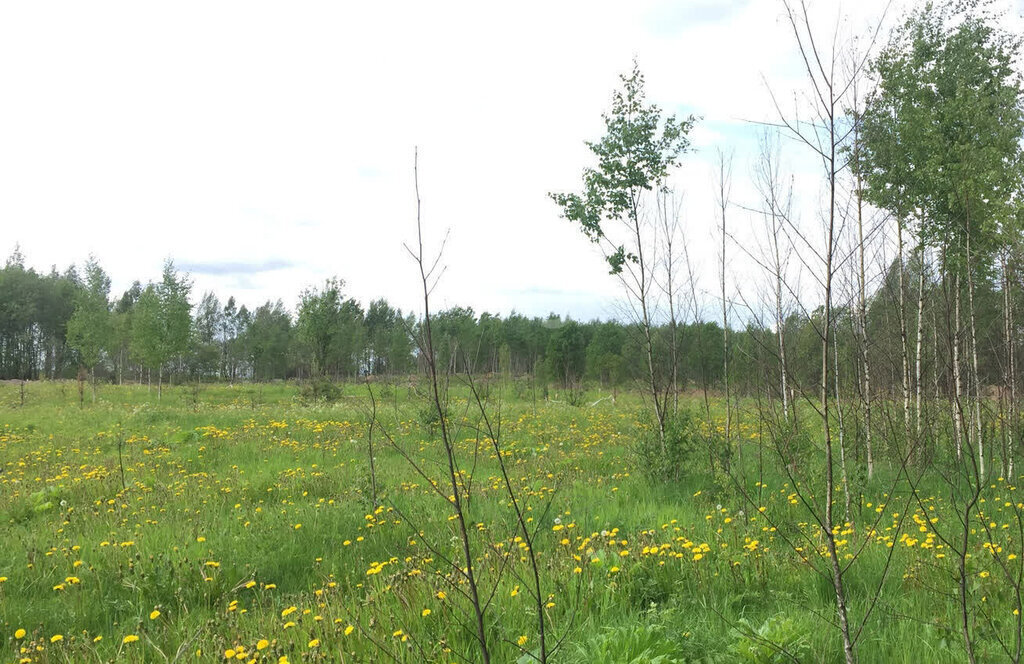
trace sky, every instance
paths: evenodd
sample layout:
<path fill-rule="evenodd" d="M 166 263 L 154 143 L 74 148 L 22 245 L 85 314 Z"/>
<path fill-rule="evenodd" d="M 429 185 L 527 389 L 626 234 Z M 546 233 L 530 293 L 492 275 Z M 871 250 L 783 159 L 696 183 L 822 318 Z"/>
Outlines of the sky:
<path fill-rule="evenodd" d="M 742 211 L 756 202 L 749 180 L 761 125 L 777 118 L 769 90 L 788 100 L 803 84 L 801 64 L 779 0 L 678 0 L 485 3 L 471 2 L 112 2 L 101 1 L 4 3 L 0 8 L 0 252 L 8 256 L 18 244 L 31 267 L 46 271 L 97 256 L 119 294 L 135 280 L 156 280 L 167 257 L 192 276 L 194 302 L 208 289 L 252 307 L 279 298 L 293 311 L 301 290 L 334 275 L 346 281 L 346 294 L 366 303 L 380 296 L 408 311 L 420 309 L 416 269 L 402 245 L 415 239 L 414 148 L 418 150 L 424 228 L 431 248 L 448 236 L 442 263 L 447 266 L 432 306 L 472 306 L 476 311 L 568 314 L 581 319 L 614 317 L 622 291 L 591 244 L 560 215 L 547 193 L 579 189 L 581 170 L 592 163 L 584 141 L 599 139 L 612 92 L 635 58 L 646 77 L 648 98 L 669 113 L 701 116 L 674 183 L 683 200 L 682 221 L 702 289 L 713 289 L 717 264 L 713 163 L 718 148 L 733 153 L 734 240 L 727 252 L 729 289 L 738 294 L 756 272 L 742 250 L 757 223 Z M 825 33 L 843 16 L 842 31 L 861 34 L 885 12 L 886 0 L 840 3 L 818 0 L 809 4 Z M 801 217 L 814 218 L 814 162 L 794 144 L 783 144 L 784 158 L 803 188 Z M 1019 29 L 1024 0 L 1002 0 L 1009 25 Z M 910 2 L 895 0 L 887 11 L 891 23 Z"/>

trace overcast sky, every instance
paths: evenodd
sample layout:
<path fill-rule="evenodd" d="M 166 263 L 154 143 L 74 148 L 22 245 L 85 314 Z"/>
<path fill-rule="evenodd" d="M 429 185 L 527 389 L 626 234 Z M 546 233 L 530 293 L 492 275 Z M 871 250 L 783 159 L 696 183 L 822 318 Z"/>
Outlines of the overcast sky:
<path fill-rule="evenodd" d="M 437 306 L 468 305 L 479 311 L 570 314 L 580 318 L 611 316 L 619 290 L 588 241 L 557 212 L 546 193 L 578 189 L 581 169 L 591 162 L 583 141 L 600 138 L 611 93 L 635 56 L 647 78 L 649 98 L 669 112 L 702 115 L 676 184 L 685 197 L 684 218 L 692 254 L 704 276 L 714 272 L 712 161 L 716 148 L 734 149 L 734 198 L 752 204 L 748 181 L 759 129 L 748 121 L 775 119 L 766 86 L 789 97 L 802 81 L 794 44 L 777 0 L 689 0 L 632 2 L 210 2 L 132 2 L 5 2 L 0 9 L 0 252 L 8 255 L 19 242 L 29 264 L 41 270 L 82 262 L 91 251 L 98 257 L 119 293 L 134 280 L 157 279 L 164 258 L 172 257 L 194 280 L 193 301 L 208 289 L 250 305 L 280 298 L 293 309 L 300 289 L 335 275 L 345 280 L 347 293 L 365 302 L 378 296 L 418 312 L 414 267 L 401 248 L 414 234 L 413 147 L 419 145 L 424 224 L 435 240 L 451 230 Z M 859 33 L 883 11 L 884 0 L 848 2 L 848 29 Z M 812 2 L 827 31 L 834 22 L 836 2 Z M 730 279 L 742 285 L 748 269 L 739 255 L 730 267 Z M 794 145 L 786 147 L 794 171 L 812 168 Z M 1024 2 L 1004 0 L 1016 27 Z M 737 210 L 737 234 L 745 222 Z"/>

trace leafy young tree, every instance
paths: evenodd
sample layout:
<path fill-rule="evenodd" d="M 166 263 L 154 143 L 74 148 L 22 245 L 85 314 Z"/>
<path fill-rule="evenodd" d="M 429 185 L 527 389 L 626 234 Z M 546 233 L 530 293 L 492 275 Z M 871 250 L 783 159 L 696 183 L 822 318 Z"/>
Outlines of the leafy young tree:
<path fill-rule="evenodd" d="M 73 368 L 67 342 L 67 323 L 73 313 L 77 294 L 82 287 L 82 280 L 73 264 L 62 273 L 58 272 L 55 266 L 39 283 L 40 288 L 37 305 L 38 344 L 41 354 L 41 366 L 42 374 L 53 379 L 61 375 L 66 369 Z"/>
<path fill-rule="evenodd" d="M 409 334 L 412 327 L 404 318 L 401 311 L 392 307 L 382 298 L 370 303 L 364 318 L 367 351 L 366 366 L 369 372 L 375 374 L 394 374 L 408 369 L 412 350 L 412 340 Z"/>
<path fill-rule="evenodd" d="M 366 335 L 367 367 L 368 372 L 372 374 L 383 374 L 388 363 L 388 340 L 389 334 L 394 325 L 397 313 L 388 304 L 383 298 L 371 302 L 366 311 L 364 322 Z"/>
<path fill-rule="evenodd" d="M 560 381 L 563 387 L 569 388 L 578 384 L 586 369 L 586 361 L 587 341 L 584 329 L 576 321 L 569 320 L 555 330 L 549 339 L 546 356 L 551 377 Z"/>
<path fill-rule="evenodd" d="M 191 284 L 187 277 L 178 273 L 172 261 L 167 260 L 164 267 L 161 281 L 156 288 L 159 296 L 164 350 L 167 360 L 184 355 L 188 350 L 191 332 L 191 306 L 188 300 Z"/>
<path fill-rule="evenodd" d="M 238 311 L 234 296 L 230 296 L 225 304 L 219 320 L 220 324 L 221 364 L 221 378 L 229 380 L 233 378 L 234 368 L 231 363 L 230 347 L 236 336 L 236 322 Z"/>
<path fill-rule="evenodd" d="M 413 335 L 416 328 L 416 321 L 414 316 L 411 312 L 403 318 L 401 310 L 397 310 L 398 322 L 392 329 L 389 339 L 388 353 L 389 363 L 389 370 L 392 374 L 401 373 L 407 373 L 413 370 L 415 363 L 414 353 L 415 345 Z"/>
<path fill-rule="evenodd" d="M 235 318 L 234 331 L 234 337 L 228 345 L 228 354 L 232 380 L 244 377 L 250 355 L 250 350 L 247 345 L 249 340 L 248 330 L 252 323 L 253 313 L 243 304 L 239 309 Z"/>
<path fill-rule="evenodd" d="M 339 325 L 335 361 L 339 372 L 346 376 L 357 376 L 363 371 L 365 356 L 364 350 L 365 344 L 364 313 L 360 304 L 352 297 L 343 302 L 339 311 Z"/>
<path fill-rule="evenodd" d="M 652 193 L 664 188 L 669 174 L 690 144 L 688 135 L 695 122 L 694 116 L 678 121 L 673 115 L 663 119 L 661 109 L 656 105 L 647 103 L 643 76 L 635 62 L 631 75 L 621 76 L 622 88 L 614 93 L 611 111 L 603 115 L 606 133 L 599 141 L 586 143 L 597 160 L 596 166 L 584 169 L 582 193 L 552 193 L 551 197 L 568 220 L 579 225 L 584 235 L 599 247 L 613 275 L 618 277 L 627 294 L 633 316 L 641 327 L 647 370 L 647 386 L 655 411 L 659 434 L 663 447 L 668 393 L 665 377 L 656 372 L 652 329 L 656 320 L 652 289 L 655 285 L 653 236 L 655 231 L 644 212 Z"/>
<path fill-rule="evenodd" d="M 341 291 L 345 283 L 337 278 L 329 278 L 321 288 L 312 287 L 303 291 L 300 297 L 296 330 L 298 337 L 304 344 L 309 354 L 311 373 L 318 376 L 326 376 L 329 364 L 337 349 L 341 332 Z"/>
<path fill-rule="evenodd" d="M 95 369 L 104 351 L 109 350 L 113 339 L 113 330 L 109 302 L 110 280 L 94 256 L 90 256 L 85 267 L 85 287 L 79 291 L 76 298 L 74 311 L 67 325 L 67 338 L 69 346 L 78 353 L 81 364 L 90 370 L 91 378 L 92 400 L 96 400 L 96 382 Z"/>
<path fill-rule="evenodd" d="M 38 377 L 38 336 L 33 331 L 37 326 L 39 304 L 42 298 L 42 280 L 34 270 L 24 268 L 24 257 L 16 246 L 14 253 L 9 257 L 3 270 L 0 270 L 0 372 L 6 378 L 25 380 Z"/>
<path fill-rule="evenodd" d="M 493 372 L 499 369 L 499 365 L 501 338 L 501 322 L 499 317 L 484 311 L 477 320 L 478 334 L 478 346 L 476 351 L 477 363 L 477 370 L 483 372 Z"/>
<path fill-rule="evenodd" d="M 274 303 L 267 302 L 255 310 L 245 335 L 245 346 L 248 350 L 254 380 L 262 380 L 278 377 L 285 377 L 288 367 L 288 353 L 292 337 L 292 328 L 291 319 L 282 302 L 278 301 Z"/>
<path fill-rule="evenodd" d="M 472 307 L 452 307 L 436 314 L 432 323 L 432 332 L 434 336 L 438 365 L 444 371 L 449 371 L 454 373 L 473 372 L 477 370 L 477 365 L 480 337 L 476 315 Z"/>
<path fill-rule="evenodd" d="M 116 349 L 117 359 L 117 380 L 120 385 L 123 381 L 123 377 L 126 362 L 131 353 L 132 337 L 132 321 L 135 305 L 142 293 L 142 285 L 136 280 L 116 303 L 113 308 L 112 318 L 113 334 L 114 339 L 113 344 Z"/>
<path fill-rule="evenodd" d="M 163 369 L 171 359 L 182 356 L 188 349 L 191 336 L 191 307 L 187 299 L 191 285 L 186 277 L 178 274 L 171 260 L 165 262 L 161 281 L 157 284 L 149 284 L 136 301 L 132 331 L 133 351 L 138 359 L 151 371 L 156 368 L 158 375 L 158 398 L 162 398 Z"/>
<path fill-rule="evenodd" d="M 159 368 L 165 360 L 162 348 L 162 329 L 161 324 L 160 301 L 156 287 L 152 284 L 148 284 L 141 292 L 135 304 L 131 329 L 132 337 L 131 347 L 133 356 L 148 370 L 149 384 L 151 385 L 152 371 Z"/>
<path fill-rule="evenodd" d="M 617 385 L 621 380 L 625 370 L 622 352 L 626 337 L 625 331 L 621 324 L 610 322 L 596 324 L 586 351 L 586 367 L 587 373 L 597 378 L 605 385 Z M 669 332 L 674 335 L 678 331 L 674 329 Z"/>
<path fill-rule="evenodd" d="M 200 376 L 216 375 L 220 358 L 220 347 L 218 341 L 218 334 L 220 330 L 222 313 L 221 305 L 215 294 L 211 292 L 206 292 L 197 307 L 193 323 L 193 340 L 192 357 L 195 372 Z"/>

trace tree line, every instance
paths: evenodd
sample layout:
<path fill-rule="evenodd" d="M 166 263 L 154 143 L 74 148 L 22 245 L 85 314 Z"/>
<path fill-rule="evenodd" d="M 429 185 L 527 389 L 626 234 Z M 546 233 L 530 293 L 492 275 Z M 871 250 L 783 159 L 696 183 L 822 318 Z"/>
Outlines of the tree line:
<path fill-rule="evenodd" d="M 322 377 L 346 379 L 370 375 L 397 376 L 423 371 L 414 342 L 421 322 L 380 298 L 365 304 L 345 295 L 343 281 L 333 278 L 301 292 L 294 315 L 280 300 L 251 309 L 208 291 L 192 304 L 190 279 L 167 261 L 159 281 L 134 284 L 118 297 L 111 297 L 109 276 L 92 256 L 79 271 L 75 266 L 42 274 L 26 266 L 23 254 L 16 249 L 0 271 L 0 379 L 52 379 L 86 377 L 103 382 L 150 381 L 159 388 L 164 381 L 260 381 Z M 609 388 L 646 379 L 646 337 L 641 323 L 615 320 L 581 322 L 554 314 L 532 318 L 514 312 L 505 316 L 455 306 L 435 314 L 432 322 L 439 364 L 451 371 L 535 376 L 563 387 L 578 387 L 583 380 Z M 687 321 L 665 321 L 651 325 L 652 354 L 659 383 L 674 372 L 678 389 L 723 389 L 726 363 L 723 326 L 698 314 Z M 899 367 L 890 362 L 892 348 L 899 343 L 899 266 L 895 262 L 866 303 L 867 330 L 873 344 L 869 352 L 876 370 L 874 390 L 896 393 L 903 385 Z M 768 376 L 781 377 L 773 327 L 754 315 L 744 327 L 729 330 L 728 368 L 736 394 L 753 394 Z M 997 351 L 1004 347 L 1002 280 L 990 277 L 975 284 L 975 306 L 982 385 L 998 386 L 1003 368 Z M 820 372 L 816 333 L 823 311 L 791 311 L 783 318 L 781 333 L 787 340 L 789 383 L 812 385 Z M 852 367 L 860 358 L 858 307 L 841 305 L 833 312 L 839 356 Z M 927 321 L 947 315 L 940 306 L 944 285 L 918 259 L 904 266 L 904 281 L 923 282 Z M 951 379 L 940 369 L 925 380 L 946 389 Z M 938 329 L 929 351 L 937 352 L 951 341 Z M 1020 289 L 1010 294 L 1019 306 Z M 919 331 L 913 326 L 907 332 L 914 338 Z M 929 374 L 939 365 L 929 361 Z"/>

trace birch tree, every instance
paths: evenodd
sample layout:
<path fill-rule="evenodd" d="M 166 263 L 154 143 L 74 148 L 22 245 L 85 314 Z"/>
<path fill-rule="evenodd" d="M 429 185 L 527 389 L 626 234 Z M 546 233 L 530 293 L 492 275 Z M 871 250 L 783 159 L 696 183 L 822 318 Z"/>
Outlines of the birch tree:
<path fill-rule="evenodd" d="M 578 225 L 586 237 L 598 246 L 612 274 L 618 278 L 627 295 L 632 314 L 642 333 L 647 377 L 647 391 L 651 399 L 663 453 L 668 392 L 665 381 L 656 365 L 653 330 L 656 324 L 654 233 L 651 216 L 652 195 L 663 189 L 671 172 L 690 145 L 689 134 L 696 120 L 693 116 L 680 120 L 672 116 L 664 118 L 658 105 L 647 103 L 643 76 L 635 62 L 631 74 L 621 76 L 622 87 L 613 94 L 611 111 L 603 115 L 606 133 L 600 140 L 586 143 L 597 160 L 596 166 L 584 168 L 582 193 L 550 193 L 565 219 Z"/>
<path fill-rule="evenodd" d="M 110 349 L 113 337 L 113 329 L 109 302 L 110 280 L 94 256 L 90 256 L 85 267 L 84 287 L 76 296 L 75 309 L 67 325 L 67 334 L 68 344 L 78 352 L 81 363 L 90 370 L 90 379 L 93 403 L 96 399 L 96 367 L 103 352 Z"/>

